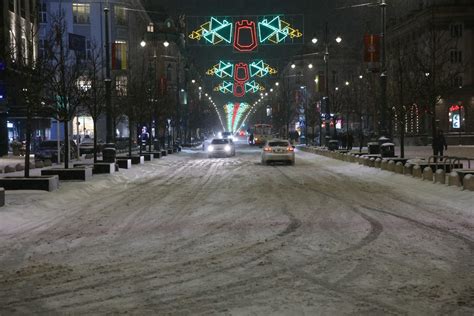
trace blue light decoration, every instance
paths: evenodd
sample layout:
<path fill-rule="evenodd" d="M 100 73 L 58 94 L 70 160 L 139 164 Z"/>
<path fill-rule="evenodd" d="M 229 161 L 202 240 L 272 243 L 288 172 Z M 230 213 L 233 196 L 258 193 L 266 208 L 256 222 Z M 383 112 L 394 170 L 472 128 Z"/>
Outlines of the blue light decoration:
<path fill-rule="evenodd" d="M 232 44 L 233 30 L 233 24 L 229 22 L 225 19 L 219 21 L 217 18 L 211 17 L 210 21 L 203 24 L 196 30 L 192 31 L 189 38 L 199 41 L 203 38 L 210 44 L 215 45 L 224 42 L 228 44 Z"/>
<path fill-rule="evenodd" d="M 280 16 L 276 16 L 271 19 L 265 18 L 258 22 L 258 31 L 259 39 L 261 44 L 268 43 L 279 44 L 285 41 L 287 37 L 293 38 L 291 39 L 302 37 L 302 32 L 297 29 L 291 27 L 289 23 L 283 20 L 282 20 Z"/>

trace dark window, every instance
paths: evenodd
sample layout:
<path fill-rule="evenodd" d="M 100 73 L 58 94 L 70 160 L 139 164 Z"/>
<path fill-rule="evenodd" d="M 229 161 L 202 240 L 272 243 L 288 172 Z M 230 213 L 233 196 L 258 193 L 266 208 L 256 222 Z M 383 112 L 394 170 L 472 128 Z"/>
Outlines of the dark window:
<path fill-rule="evenodd" d="M 22 0 L 21 3 L 20 9 L 21 15 L 24 18 L 26 18 L 26 0 Z"/>
<path fill-rule="evenodd" d="M 456 38 L 462 37 L 463 33 L 463 24 L 458 23 L 456 24 L 452 24 L 450 28 L 451 33 L 451 37 Z"/>
<path fill-rule="evenodd" d="M 452 50 L 450 53 L 451 64 L 452 63 L 462 63 L 462 51 Z"/>
<path fill-rule="evenodd" d="M 44 2 L 40 2 L 39 9 L 39 23 L 47 23 L 47 7 L 45 2 L 43 1 Z"/>

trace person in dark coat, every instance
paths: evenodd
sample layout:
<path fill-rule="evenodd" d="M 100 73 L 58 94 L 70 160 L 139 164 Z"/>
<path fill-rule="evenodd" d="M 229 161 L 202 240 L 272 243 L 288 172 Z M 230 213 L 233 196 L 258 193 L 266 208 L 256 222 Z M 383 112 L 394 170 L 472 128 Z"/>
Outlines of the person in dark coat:
<path fill-rule="evenodd" d="M 435 137 L 433 139 L 432 147 L 434 156 L 438 156 L 442 157 L 445 149 L 446 151 L 447 149 L 447 143 L 442 130 L 438 130 Z M 440 161 L 442 161 L 442 158 L 440 158 Z"/>
<path fill-rule="evenodd" d="M 352 150 L 354 138 L 351 131 L 347 135 L 347 148 L 348 150 Z"/>

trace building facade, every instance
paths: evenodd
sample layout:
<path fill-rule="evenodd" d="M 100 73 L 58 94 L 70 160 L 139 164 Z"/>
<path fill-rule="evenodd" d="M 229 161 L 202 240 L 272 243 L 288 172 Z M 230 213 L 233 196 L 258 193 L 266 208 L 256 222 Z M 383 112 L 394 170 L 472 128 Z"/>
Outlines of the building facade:
<path fill-rule="evenodd" d="M 474 144 L 474 7 L 471 1 L 438 0 L 412 1 L 404 3 L 406 10 L 391 19 L 389 25 L 387 35 L 387 43 L 388 51 L 395 50 L 396 44 L 402 42 L 407 46 L 415 47 L 418 52 L 427 51 L 425 61 L 420 61 L 424 69 L 420 69 L 426 78 L 427 85 L 422 88 L 427 96 L 432 91 L 437 101 L 435 108 L 435 127 L 444 131 L 450 144 Z M 431 134 L 433 127 L 432 116 L 429 105 L 429 96 L 413 101 L 405 114 L 407 139 L 407 144 L 426 144 L 430 142 Z M 394 121 L 395 130 L 397 125 Z"/>

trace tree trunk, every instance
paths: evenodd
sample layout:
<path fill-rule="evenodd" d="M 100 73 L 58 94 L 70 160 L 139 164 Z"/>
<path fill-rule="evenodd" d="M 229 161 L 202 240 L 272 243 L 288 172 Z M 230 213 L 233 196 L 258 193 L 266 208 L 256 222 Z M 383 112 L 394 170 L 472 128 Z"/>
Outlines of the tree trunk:
<path fill-rule="evenodd" d="M 25 159 L 25 164 L 24 177 L 29 179 L 30 175 L 30 154 L 31 134 L 31 129 L 32 131 L 31 124 L 32 119 L 31 117 L 31 113 L 30 109 L 27 109 L 26 130 Z"/>
<path fill-rule="evenodd" d="M 131 157 L 132 155 L 132 142 L 133 144 L 132 136 L 134 133 L 132 128 L 133 124 L 133 120 L 132 122 L 129 117 L 129 133 L 128 156 Z"/>
<path fill-rule="evenodd" d="M 93 142 L 94 140 L 93 151 L 93 159 L 94 163 L 97 163 L 97 152 L 98 148 L 97 143 L 97 128 L 96 119 L 93 119 L 93 129 L 94 137 Z"/>
<path fill-rule="evenodd" d="M 405 120 L 401 120 L 400 127 L 400 157 L 402 158 L 406 157 L 404 155 L 405 143 L 404 145 L 405 137 L 405 128 L 406 124 Z"/>
<path fill-rule="evenodd" d="M 68 169 L 69 167 L 69 131 L 68 120 L 64 120 L 66 121 L 63 121 L 64 127 L 64 151 L 65 151 L 64 155 L 65 169 Z"/>

